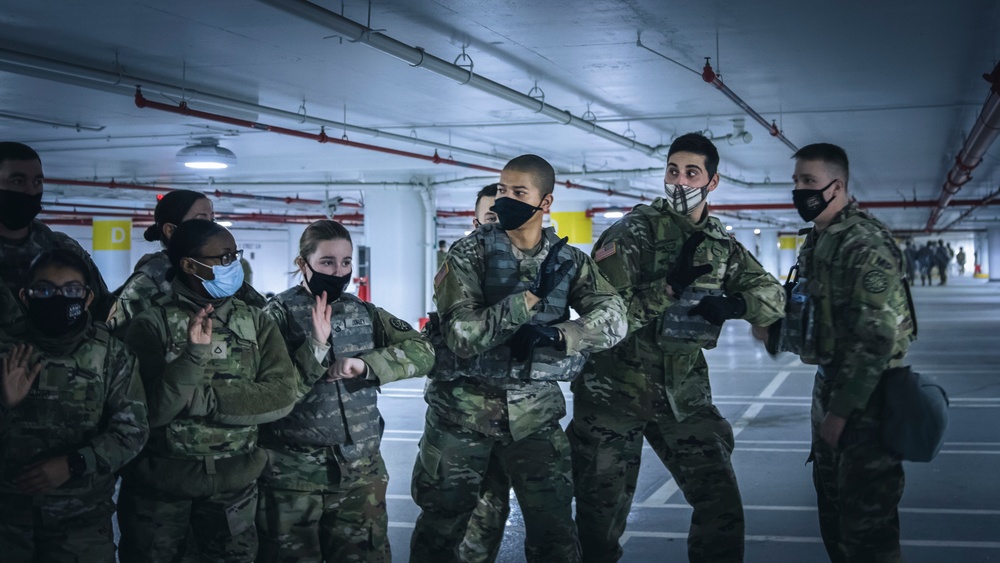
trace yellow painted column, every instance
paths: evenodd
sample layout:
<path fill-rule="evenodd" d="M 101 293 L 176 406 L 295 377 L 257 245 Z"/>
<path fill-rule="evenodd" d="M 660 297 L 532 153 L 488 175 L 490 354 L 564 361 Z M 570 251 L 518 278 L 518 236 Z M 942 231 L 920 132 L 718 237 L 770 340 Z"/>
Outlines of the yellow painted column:
<path fill-rule="evenodd" d="M 93 245 L 93 259 L 100 271 L 108 287 L 113 290 L 121 286 L 127 279 L 132 272 L 131 249 L 132 219 L 108 218 L 95 218 L 92 225 Z"/>
<path fill-rule="evenodd" d="M 589 253 L 593 244 L 593 232 L 592 219 L 586 215 L 586 211 L 566 211 L 562 212 L 551 212 L 550 215 L 552 225 L 555 229 L 559 237 L 569 237 L 569 243 Z"/>

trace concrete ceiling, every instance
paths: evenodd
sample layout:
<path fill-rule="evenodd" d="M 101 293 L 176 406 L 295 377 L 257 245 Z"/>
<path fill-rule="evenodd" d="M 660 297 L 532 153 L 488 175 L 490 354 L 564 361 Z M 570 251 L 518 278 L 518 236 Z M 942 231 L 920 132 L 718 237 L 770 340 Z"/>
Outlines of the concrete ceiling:
<path fill-rule="evenodd" d="M 434 182 L 438 209 L 470 209 L 475 189 L 497 178 L 493 173 L 274 134 L 136 107 L 131 98 L 138 83 L 148 99 L 173 104 L 187 98 L 191 108 L 318 134 L 318 119 L 395 134 L 395 139 L 347 130 L 349 140 L 431 156 L 436 142 L 440 156 L 495 169 L 517 153 L 534 152 L 550 160 L 566 181 L 654 197 L 660 193 L 664 158 L 628 148 L 392 57 L 360 42 L 349 42 L 326 26 L 275 8 L 270 1 L 176 0 L 169 2 L 109 0 L 6 2 L 0 17 L 0 138 L 27 142 L 41 152 L 47 177 L 127 181 L 208 189 L 209 175 L 189 172 L 175 161 L 176 152 L 199 137 L 214 136 L 239 157 L 238 166 L 210 176 L 226 190 L 319 198 L 328 192 L 362 200 L 358 182 Z M 738 117 L 754 137 L 749 144 L 718 141 L 725 180 L 713 196 L 715 203 L 789 203 L 790 149 L 698 75 L 707 57 L 729 87 L 799 146 L 825 140 L 846 147 L 852 164 L 852 191 L 860 201 L 937 200 L 943 182 L 990 89 L 981 76 L 993 69 L 1000 51 L 1000 4 L 989 0 L 880 2 L 722 1 L 463 1 L 318 1 L 314 4 L 449 62 L 468 56 L 475 74 L 522 93 L 541 89 L 546 103 L 648 146 L 668 145 L 674 135 L 707 129 L 719 137 L 731 132 Z M 999 187 L 1000 146 L 991 148 L 958 199 L 982 199 Z M 559 187 L 557 210 L 629 205 L 638 199 Z M 131 199 L 151 206 L 151 193 L 47 186 L 48 196 Z M 931 211 L 925 207 L 875 210 L 893 229 L 921 230 Z M 734 223 L 801 226 L 794 211 L 748 211 Z M 988 206 L 955 227 L 980 228 L 1000 215 Z M 220 201 L 220 206 L 284 212 L 283 205 Z M 949 225 L 965 207 L 946 210 L 938 225 Z M 84 126 L 80 130 L 20 119 Z M 345 131 L 330 126 L 326 133 L 339 139 Z M 292 206 L 292 212 L 318 212 L 314 207 Z M 290 119 L 304 107 L 306 120 Z"/>

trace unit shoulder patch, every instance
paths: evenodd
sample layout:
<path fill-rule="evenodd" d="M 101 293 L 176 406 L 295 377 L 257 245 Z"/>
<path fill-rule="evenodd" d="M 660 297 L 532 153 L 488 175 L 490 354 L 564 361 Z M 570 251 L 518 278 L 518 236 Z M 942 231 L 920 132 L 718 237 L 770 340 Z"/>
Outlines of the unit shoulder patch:
<path fill-rule="evenodd" d="M 449 271 L 448 261 L 445 261 L 441 266 L 436 274 L 434 278 L 434 286 L 437 287 L 443 280 L 447 275 Z"/>
<path fill-rule="evenodd" d="M 594 261 L 599 262 L 615 254 L 617 251 L 616 243 L 613 241 L 606 244 L 596 251 L 594 255 Z"/>
<path fill-rule="evenodd" d="M 876 294 L 884 292 L 888 287 L 888 277 L 884 272 L 877 270 L 873 270 L 864 275 L 863 281 L 863 288 L 870 293 Z"/>
<path fill-rule="evenodd" d="M 400 319 L 394 317 L 390 321 L 391 326 L 398 331 L 403 332 L 407 332 L 413 330 L 410 324 Z"/>

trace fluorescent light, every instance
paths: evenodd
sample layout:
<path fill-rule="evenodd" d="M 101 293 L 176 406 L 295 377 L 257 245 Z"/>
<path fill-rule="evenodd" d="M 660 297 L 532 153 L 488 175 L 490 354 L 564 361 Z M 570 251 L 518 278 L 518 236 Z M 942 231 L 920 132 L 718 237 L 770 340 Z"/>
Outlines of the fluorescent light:
<path fill-rule="evenodd" d="M 755 235 L 759 235 L 761 234 L 761 230 L 758 228 L 757 228 L 753 231 Z"/>
<path fill-rule="evenodd" d="M 230 221 L 216 221 L 217 224 L 224 227 L 231 227 L 233 223 Z"/>
<path fill-rule="evenodd" d="M 471 234 L 473 232 L 469 230 L 465 230 L 467 231 L 464 231 L 465 236 L 467 236 Z"/>
<path fill-rule="evenodd" d="M 730 225 L 726 225 L 725 227 L 726 231 L 732 231 L 733 227 Z"/>
<path fill-rule="evenodd" d="M 624 213 L 620 210 L 610 210 L 603 213 L 603 217 L 610 219 L 619 219 L 624 217 Z"/>
<path fill-rule="evenodd" d="M 236 164 L 236 156 L 232 151 L 220 146 L 218 140 L 211 138 L 202 138 L 195 144 L 182 148 L 177 154 L 177 161 L 188 168 L 202 170 L 220 170 Z"/>

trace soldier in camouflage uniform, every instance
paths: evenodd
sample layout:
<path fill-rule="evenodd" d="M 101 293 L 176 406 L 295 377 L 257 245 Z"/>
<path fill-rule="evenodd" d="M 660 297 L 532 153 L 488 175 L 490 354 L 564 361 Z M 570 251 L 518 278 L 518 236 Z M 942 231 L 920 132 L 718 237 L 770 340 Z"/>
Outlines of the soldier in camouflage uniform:
<path fill-rule="evenodd" d="M 90 310 L 94 319 L 101 320 L 105 319 L 113 300 L 100 273 L 87 252 L 73 239 L 61 232 L 55 232 L 35 218 L 41 210 L 41 201 L 43 190 L 43 177 L 41 159 L 34 150 L 24 144 L 12 142 L 0 142 L 0 281 L 5 283 L 9 292 L 14 296 L 25 285 L 28 267 L 37 256 L 49 250 L 64 249 L 73 252 L 83 259 L 87 267 L 87 277 L 91 280 L 90 287 L 94 294 L 94 302 Z"/>
<path fill-rule="evenodd" d="M 434 347 L 406 322 L 343 291 L 351 281 L 353 248 L 349 232 L 337 221 L 324 220 L 311 224 L 303 233 L 296 263 L 303 276 L 303 283 L 277 295 L 264 309 L 276 322 L 298 371 L 301 398 L 289 416 L 262 427 L 261 446 L 269 450 L 269 463 L 259 481 L 261 497 L 257 517 L 261 545 L 257 562 L 391 562 L 386 507 L 387 471 L 379 449 L 384 422 L 377 407 L 377 393 L 383 383 L 425 375 L 434 363 Z"/>
<path fill-rule="evenodd" d="M 172 284 L 167 278 L 170 262 L 165 250 L 144 255 L 136 264 L 133 274 L 116 293 L 116 299 L 108 318 L 108 323 L 116 335 L 123 338 L 132 319 L 149 307 L 161 297 L 170 293 Z M 212 201 L 202 193 L 189 190 L 177 190 L 168 193 L 159 200 L 154 211 L 154 223 L 145 229 L 144 238 L 148 241 L 160 241 L 165 249 L 173 232 L 182 222 L 193 219 L 214 220 L 215 216 Z M 235 296 L 252 307 L 263 308 L 265 300 L 246 280 Z"/>
<path fill-rule="evenodd" d="M 624 307 L 620 298 L 598 272 L 589 257 L 541 227 L 543 213 L 551 206 L 555 175 L 550 164 L 533 154 L 512 159 L 502 171 L 494 208 L 500 223 L 480 227 L 475 233 L 455 243 L 435 278 L 435 293 L 442 337 L 425 397 L 429 405 L 412 483 L 412 496 L 422 510 L 411 538 L 411 562 L 447 562 L 460 560 L 457 549 L 478 499 L 490 459 L 494 454 L 513 483 L 524 518 L 526 532 L 525 549 L 527 561 L 579 561 L 579 546 L 571 514 L 572 487 L 569 445 L 558 420 L 565 414 L 565 402 L 557 382 L 575 378 L 585 360 L 585 353 L 614 346 L 625 333 Z M 569 306 L 581 314 L 577 320 L 569 321 Z"/>
<path fill-rule="evenodd" d="M 910 342 L 916 338 L 916 321 L 904 275 L 902 254 L 887 228 L 853 202 L 848 194 L 849 162 L 842 148 L 829 144 L 813 144 L 796 152 L 793 199 L 802 219 L 816 226 L 808 231 L 798 259 L 798 280 L 784 320 L 771 328 L 769 346 L 797 353 L 803 363 L 817 365 L 812 404 L 812 442 L 813 480 L 817 492 L 820 526 L 826 549 L 832 562 L 900 562 L 898 505 L 903 492 L 904 476 L 901 460 L 881 446 L 878 433 L 882 402 L 880 380 L 887 369 L 901 366 Z M 764 340 L 763 330 L 755 330 L 755 335 Z"/>
<path fill-rule="evenodd" d="M 21 332 L 5 336 L 0 343 L 0 377 L 2 384 L 0 418 L 0 559 L 9 562 L 115 562 L 115 548 L 112 536 L 113 493 L 116 471 L 139 453 L 149 434 L 144 395 L 134 356 L 99 323 L 92 323 L 88 308 L 94 297 L 88 286 L 88 265 L 77 255 L 65 250 L 56 250 L 40 255 L 30 267 L 22 294 L 29 320 Z"/>
<path fill-rule="evenodd" d="M 176 561 L 184 550 L 191 529 L 202 561 L 254 561 L 258 548 L 256 527 L 257 481 L 267 460 L 267 452 L 257 446 L 258 425 L 276 420 L 291 412 L 297 396 L 295 371 L 276 325 L 266 314 L 231 296 L 242 286 L 242 271 L 234 238 L 224 227 L 197 218 L 180 224 L 172 235 L 167 251 L 175 275 L 170 292 L 132 321 L 124 341 L 137 356 L 148 399 L 151 437 L 141 456 L 123 473 L 119 501 L 122 561 Z"/>
<path fill-rule="evenodd" d="M 13 331 L 15 326 L 23 320 L 23 311 L 14 296 L 10 291 L 5 283 L 0 278 L 0 334 Z"/>
<path fill-rule="evenodd" d="M 628 337 L 617 347 L 593 355 L 574 386 L 574 417 L 567 431 L 572 445 L 577 505 L 577 522 L 585 561 L 600 562 L 617 561 L 622 552 L 619 544 L 635 491 L 644 436 L 672 475 L 694 511 L 688 541 L 689 560 L 716 563 L 742 561 L 744 549 L 744 517 L 740 493 L 730 459 L 734 444 L 732 428 L 712 403 L 708 369 L 701 349 L 714 348 L 724 320 L 742 318 L 753 324 L 769 325 L 782 315 L 784 294 L 780 285 L 743 246 L 726 233 L 721 222 L 708 214 L 706 195 L 718 186 L 718 153 L 710 141 L 697 133 L 680 136 L 670 147 L 665 182 L 666 197 L 655 199 L 651 206 L 640 205 L 606 231 L 595 245 L 594 257 L 599 269 L 621 294 L 628 308 Z"/>

